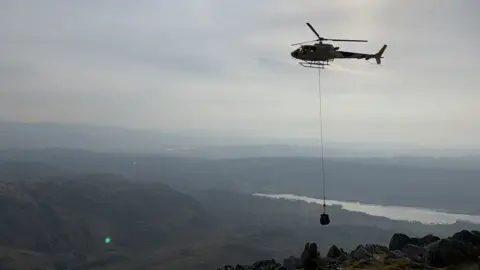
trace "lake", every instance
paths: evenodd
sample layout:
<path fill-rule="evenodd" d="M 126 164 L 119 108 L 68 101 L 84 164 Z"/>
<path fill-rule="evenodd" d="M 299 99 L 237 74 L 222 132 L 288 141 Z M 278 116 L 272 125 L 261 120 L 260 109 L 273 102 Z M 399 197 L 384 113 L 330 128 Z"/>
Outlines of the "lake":
<path fill-rule="evenodd" d="M 385 217 L 394 220 L 418 222 L 425 224 L 452 224 L 458 221 L 463 221 L 480 224 L 480 216 L 472 215 L 448 213 L 430 209 L 398 206 L 387 206 L 340 201 L 330 200 L 326 200 L 326 205 L 339 205 L 345 210 L 357 212 L 360 212 L 374 216 Z M 267 197 L 266 198 L 302 201 L 309 203 L 323 204 L 323 200 L 314 198 L 289 194 L 267 194 L 257 193 L 253 196 Z"/>

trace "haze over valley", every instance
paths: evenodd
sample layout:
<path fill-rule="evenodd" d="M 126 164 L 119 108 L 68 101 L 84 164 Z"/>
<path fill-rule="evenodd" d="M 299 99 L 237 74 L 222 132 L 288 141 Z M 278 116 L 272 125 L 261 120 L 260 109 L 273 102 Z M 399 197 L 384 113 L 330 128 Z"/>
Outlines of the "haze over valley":
<path fill-rule="evenodd" d="M 6 124 L 1 126 L 4 134 L 13 134 L 0 138 L 0 142 L 5 150 L 0 153 L 0 160 L 7 162 L 18 160 L 23 161 L 41 162 L 56 167 L 64 167 L 77 172 L 87 173 L 94 172 L 110 172 L 134 179 L 139 178 L 146 180 L 163 178 L 160 181 L 180 189 L 225 189 L 248 194 L 258 193 L 277 194 L 293 194 L 312 197 L 321 197 L 322 183 L 320 179 L 321 167 L 318 148 L 306 145 L 300 147 L 284 144 L 275 145 L 252 143 L 244 145 L 226 144 L 222 146 L 215 146 L 205 141 L 194 146 L 185 144 L 192 141 L 189 136 L 169 136 L 170 140 L 154 137 L 149 133 L 130 129 L 130 140 L 122 139 L 126 132 L 119 132 L 115 129 L 98 128 L 101 132 L 89 132 L 89 127 L 53 125 L 57 128 L 48 129 L 52 125 L 26 124 Z M 480 214 L 476 190 L 480 190 L 480 183 L 478 179 L 480 175 L 480 155 L 446 156 L 395 156 L 386 158 L 369 156 L 359 157 L 355 153 L 348 157 L 348 151 L 344 151 L 340 148 L 325 149 L 325 173 L 328 199 L 386 205 L 408 206 L 438 209 L 461 213 L 471 213 Z M 115 152 L 106 152 L 104 146 L 111 143 L 131 145 Z M 163 143 L 143 154 L 140 148 L 132 148 L 147 143 L 155 144 L 155 139 Z M 90 145 L 89 150 L 74 150 L 86 144 Z M 180 149 L 192 147 L 188 150 L 171 151 L 174 147 Z M 337 156 L 329 157 L 327 153 L 343 153 Z M 76 147 L 62 148 L 68 143 Z M 216 138 L 204 137 L 212 141 Z"/>

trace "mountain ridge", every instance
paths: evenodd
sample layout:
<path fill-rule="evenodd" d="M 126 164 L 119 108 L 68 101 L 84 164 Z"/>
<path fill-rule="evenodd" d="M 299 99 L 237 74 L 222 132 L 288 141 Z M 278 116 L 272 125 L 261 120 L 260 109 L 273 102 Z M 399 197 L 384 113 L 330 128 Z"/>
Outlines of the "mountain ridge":
<path fill-rule="evenodd" d="M 124 152 L 153 153 L 163 153 L 178 154 L 182 156 L 206 156 L 220 158 L 225 157 L 277 155 L 296 156 L 320 156 L 318 140 L 314 139 L 290 139 L 253 137 L 243 136 L 206 134 L 202 132 L 189 131 L 165 132 L 153 129 L 144 129 L 110 126 L 89 125 L 77 123 L 33 122 L 16 122 L 0 121 L 0 130 L 2 134 L 0 141 L 0 149 L 17 148 L 32 148 L 63 147 L 80 148 L 95 151 Z M 397 143 L 341 142 L 331 141 L 325 139 L 325 155 L 332 157 L 376 157 L 411 156 L 449 156 L 453 157 L 474 155 L 478 158 L 480 154 L 480 149 L 474 147 L 453 149 L 439 149 L 423 147 L 411 144 Z"/>
<path fill-rule="evenodd" d="M 341 269 L 363 269 L 367 270 L 382 269 L 463 269 L 468 270 L 480 269 L 480 231 L 474 231 L 462 230 L 449 237 L 442 238 L 429 234 L 419 238 L 408 236 L 402 233 L 395 233 L 391 238 L 388 246 L 373 244 L 360 245 L 349 252 L 347 252 L 333 244 L 325 255 L 320 256 L 315 242 L 307 242 L 301 255 L 297 257 L 291 256 L 283 260 L 283 264 L 272 259 L 268 259 L 257 261 L 250 265 L 226 265 L 216 270 L 288 270 L 303 269 L 307 270 L 322 269 L 336 270 Z"/>
<path fill-rule="evenodd" d="M 132 179 L 156 180 L 162 174 L 162 181 L 179 190 L 221 188 L 249 194 L 258 193 L 290 193 L 313 197 L 320 195 L 322 187 L 320 179 L 320 159 L 309 157 L 261 157 L 212 160 L 206 158 L 130 153 L 108 153 L 59 149 L 42 150 L 0 150 L 0 163 L 18 161 L 40 162 L 65 170 L 77 172 L 110 172 Z M 480 189 L 479 182 L 475 180 L 480 177 L 480 167 L 468 168 L 433 166 L 414 166 L 402 163 L 379 164 L 370 160 L 335 159 L 327 158 L 324 161 L 328 192 L 327 196 L 331 199 L 356 201 L 364 203 L 432 208 L 440 208 L 452 212 L 468 214 L 480 214 L 478 197 L 474 190 Z"/>

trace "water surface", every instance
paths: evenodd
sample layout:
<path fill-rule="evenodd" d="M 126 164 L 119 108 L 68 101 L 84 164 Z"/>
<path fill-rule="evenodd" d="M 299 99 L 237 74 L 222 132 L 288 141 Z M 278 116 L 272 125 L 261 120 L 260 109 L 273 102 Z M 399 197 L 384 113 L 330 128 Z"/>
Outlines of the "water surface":
<path fill-rule="evenodd" d="M 339 201 L 333 200 L 326 200 L 326 205 L 340 205 L 344 209 L 349 211 L 360 212 L 374 216 L 385 217 L 394 220 L 418 222 L 425 224 L 452 224 L 458 221 L 463 221 L 480 224 L 480 216 L 476 215 L 472 215 L 448 213 L 425 208 L 421 208 L 397 206 L 387 206 Z M 275 199 L 282 199 L 307 202 L 312 203 L 323 204 L 323 200 L 314 198 L 289 194 L 267 194 L 257 193 L 253 196 L 257 196 Z"/>

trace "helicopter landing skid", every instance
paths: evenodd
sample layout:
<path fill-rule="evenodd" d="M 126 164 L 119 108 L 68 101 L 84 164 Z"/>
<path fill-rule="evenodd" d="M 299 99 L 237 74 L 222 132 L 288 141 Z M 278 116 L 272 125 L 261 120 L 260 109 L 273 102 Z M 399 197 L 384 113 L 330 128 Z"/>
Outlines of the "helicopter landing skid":
<path fill-rule="evenodd" d="M 327 66 L 330 65 L 328 61 L 301 61 L 303 62 L 299 62 L 299 63 L 301 66 L 311 68 L 324 69 L 326 65 Z"/>

